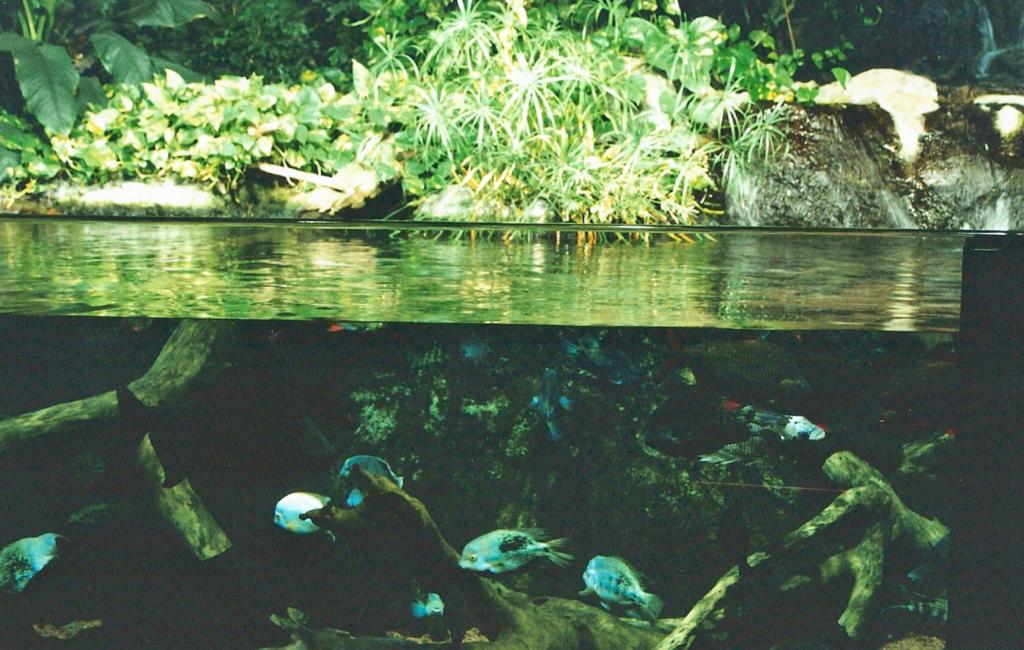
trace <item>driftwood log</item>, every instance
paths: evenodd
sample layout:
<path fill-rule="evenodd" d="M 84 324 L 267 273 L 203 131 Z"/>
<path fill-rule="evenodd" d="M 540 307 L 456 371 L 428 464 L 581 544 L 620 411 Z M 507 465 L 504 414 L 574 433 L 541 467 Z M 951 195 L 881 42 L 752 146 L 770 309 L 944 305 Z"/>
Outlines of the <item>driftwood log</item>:
<path fill-rule="evenodd" d="M 575 648 L 614 650 L 653 648 L 665 632 L 647 623 L 618 618 L 582 602 L 557 598 L 535 598 L 510 590 L 499 583 L 461 569 L 458 565 L 459 555 L 444 538 L 423 503 L 401 490 L 388 480 L 358 470 L 353 474 L 366 497 L 357 508 L 345 509 L 329 506 L 302 515 L 338 536 L 357 536 L 370 542 L 367 546 L 401 567 L 412 579 L 435 586 L 446 602 L 445 622 L 456 646 L 461 645 L 465 630 L 476 627 L 490 640 L 485 643 L 467 642 L 464 647 L 484 647 L 495 650 L 571 650 Z M 320 648 L 324 650 L 339 650 L 420 647 L 416 642 L 390 638 L 353 637 L 338 630 L 304 630 L 295 633 L 295 643 L 288 648 Z"/>
<path fill-rule="evenodd" d="M 176 402 L 198 381 L 213 368 L 213 352 L 230 330 L 230 324 L 218 321 L 183 320 L 175 328 L 152 365 L 141 377 L 129 383 L 127 389 L 143 405 L 154 408 Z M 208 559 L 230 548 L 230 542 L 187 482 L 167 488 L 162 487 L 165 477 L 162 465 L 148 438 L 144 436 L 137 452 L 138 465 L 153 489 L 157 508 L 198 558 Z M 0 453 L 37 439 L 58 439 L 62 436 L 73 435 L 85 429 L 94 430 L 115 429 L 118 424 L 120 414 L 118 392 L 113 390 L 101 394 L 44 408 L 0 421 Z"/>
<path fill-rule="evenodd" d="M 823 471 L 833 481 L 848 488 L 820 513 L 785 537 L 778 548 L 768 553 L 755 553 L 746 560 L 746 567 L 734 566 L 722 576 L 717 583 L 692 609 L 675 630 L 658 645 L 656 650 L 689 649 L 711 622 L 728 617 L 728 608 L 743 589 L 754 589 L 748 582 L 768 579 L 768 575 L 787 577 L 778 581 L 776 593 L 825 587 L 843 580 L 853 580 L 846 606 L 837 621 L 849 638 L 859 638 L 880 608 L 878 598 L 882 585 L 887 548 L 894 544 L 901 544 L 926 558 L 934 554 L 949 534 L 949 529 L 939 521 L 927 518 L 908 508 L 881 474 L 854 454 L 844 451 L 833 454 L 824 462 Z M 836 551 L 836 541 L 827 534 L 849 520 L 857 527 L 867 522 L 860 537 Z M 809 565 L 808 558 L 818 558 L 812 563 L 818 575 L 802 575 L 793 567 Z"/>

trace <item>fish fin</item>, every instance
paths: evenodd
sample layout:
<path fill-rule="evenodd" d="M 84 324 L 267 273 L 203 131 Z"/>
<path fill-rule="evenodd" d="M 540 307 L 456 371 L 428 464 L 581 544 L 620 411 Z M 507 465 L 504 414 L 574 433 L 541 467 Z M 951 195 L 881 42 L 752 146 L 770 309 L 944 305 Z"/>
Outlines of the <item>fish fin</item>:
<path fill-rule="evenodd" d="M 572 405 L 572 401 L 564 395 L 559 397 L 558 402 L 561 407 L 565 410 L 570 410 Z"/>
<path fill-rule="evenodd" d="M 643 603 L 643 611 L 647 619 L 652 622 L 657 621 L 663 608 L 663 601 L 658 595 L 647 593 Z"/>
<path fill-rule="evenodd" d="M 427 609 L 425 605 L 418 601 L 414 601 L 411 606 L 411 613 L 412 617 L 417 619 L 424 618 L 427 614 Z"/>
<path fill-rule="evenodd" d="M 548 431 L 552 441 L 556 442 L 560 442 L 563 436 L 561 432 L 558 428 L 554 421 L 550 419 L 546 421 Z"/>
<path fill-rule="evenodd" d="M 523 528 L 519 528 L 513 529 L 516 531 L 531 537 L 538 542 L 546 542 L 550 537 L 550 536 L 545 529 L 537 527 L 525 527 Z"/>
<path fill-rule="evenodd" d="M 545 543 L 547 547 L 547 556 L 550 561 L 557 566 L 562 567 L 568 566 L 573 561 L 574 556 L 565 550 L 570 546 L 570 541 L 566 538 L 556 538 Z"/>
<path fill-rule="evenodd" d="M 354 508 L 361 504 L 364 498 L 362 492 L 357 488 L 353 488 L 350 492 L 346 500 L 346 504 L 350 507 Z"/>
<path fill-rule="evenodd" d="M 605 611 L 612 612 L 611 608 L 607 602 L 601 600 L 600 605 Z"/>
<path fill-rule="evenodd" d="M 584 597 L 589 596 L 595 593 L 595 591 L 592 587 L 588 586 L 583 590 L 578 592 L 578 596 Z"/>
<path fill-rule="evenodd" d="M 753 458 L 764 443 L 764 439 L 757 437 L 753 437 L 745 441 L 729 444 L 710 454 L 704 454 L 700 456 L 700 461 L 708 463 L 724 465 L 740 462 L 744 463 L 749 461 Z"/>
<path fill-rule="evenodd" d="M 397 486 L 401 489 L 403 488 L 404 484 L 404 477 L 397 477 Z"/>
<path fill-rule="evenodd" d="M 336 543 L 337 542 L 337 538 L 333 531 L 328 530 L 324 530 L 325 534 L 329 537 L 332 543 Z"/>

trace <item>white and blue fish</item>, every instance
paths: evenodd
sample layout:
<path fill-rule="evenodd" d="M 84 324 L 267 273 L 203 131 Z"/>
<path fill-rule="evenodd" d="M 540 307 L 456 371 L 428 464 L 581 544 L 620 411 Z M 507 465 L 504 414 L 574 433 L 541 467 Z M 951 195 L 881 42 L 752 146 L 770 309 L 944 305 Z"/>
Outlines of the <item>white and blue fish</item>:
<path fill-rule="evenodd" d="M 559 406 L 564 410 L 569 410 L 572 402 L 564 395 L 560 394 L 557 372 L 553 369 L 549 368 L 544 371 L 540 381 L 539 392 L 532 397 L 531 407 L 537 410 L 544 419 L 551 439 L 557 443 L 564 436 L 554 420 Z"/>
<path fill-rule="evenodd" d="M 339 471 L 338 476 L 343 479 L 349 479 L 353 471 L 358 468 L 370 474 L 386 478 L 396 485 L 399 489 L 403 488 L 404 478 L 397 475 L 386 461 L 378 457 L 370 455 L 356 455 L 346 459 Z M 359 488 L 355 487 L 350 492 L 346 501 L 348 506 L 355 507 L 361 504 L 365 496 Z"/>
<path fill-rule="evenodd" d="M 568 546 L 568 540 L 563 538 L 548 540 L 546 534 L 538 529 L 499 529 L 476 538 L 467 543 L 462 552 L 459 562 L 461 568 L 482 572 L 501 573 L 519 568 L 536 558 L 545 558 L 558 566 L 567 566 L 574 557 L 563 550 Z"/>
<path fill-rule="evenodd" d="M 30 581 L 37 575 L 54 559 L 58 556 L 58 540 L 67 540 L 65 536 L 50 532 L 34 537 L 23 538 L 15 541 L 0 550 L 0 593 L 17 593 L 23 591 Z"/>
<path fill-rule="evenodd" d="M 721 407 L 743 422 L 744 426 L 753 436 L 745 441 L 729 444 L 710 454 L 700 455 L 701 462 L 723 465 L 748 462 L 766 451 L 769 444 L 775 442 L 788 443 L 799 440 L 814 441 L 823 440 L 826 436 L 827 427 L 821 426 L 800 415 L 792 415 L 743 405 L 731 400 L 725 400 Z"/>
<path fill-rule="evenodd" d="M 412 617 L 418 619 L 433 618 L 443 616 L 444 612 L 444 603 L 441 597 L 436 593 L 430 592 L 425 597 L 413 601 L 410 608 Z"/>
<path fill-rule="evenodd" d="M 324 507 L 330 503 L 330 498 L 319 494 L 307 492 L 295 492 L 287 495 L 278 501 L 275 508 L 274 523 L 280 527 L 293 533 L 303 535 L 315 533 L 321 530 L 318 526 L 308 519 L 302 519 L 301 515 Z"/>
<path fill-rule="evenodd" d="M 661 598 L 644 590 L 641 580 L 641 574 L 623 559 L 611 556 L 595 556 L 589 562 L 582 577 L 586 588 L 580 592 L 580 596 L 597 595 L 604 609 L 611 611 L 613 607 L 622 611 L 626 616 L 652 622 L 657 620 L 663 605 Z"/>

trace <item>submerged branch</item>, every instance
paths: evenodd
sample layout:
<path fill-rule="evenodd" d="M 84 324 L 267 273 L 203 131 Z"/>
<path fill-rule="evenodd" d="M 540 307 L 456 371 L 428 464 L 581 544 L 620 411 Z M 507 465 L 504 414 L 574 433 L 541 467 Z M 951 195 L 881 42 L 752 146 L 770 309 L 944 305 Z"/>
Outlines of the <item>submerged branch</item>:
<path fill-rule="evenodd" d="M 470 626 L 479 627 L 491 640 L 480 646 L 495 650 L 571 650 L 575 648 L 610 650 L 653 648 L 663 633 L 650 624 L 618 618 L 582 602 L 558 598 L 533 598 L 459 568 L 459 554 L 445 539 L 423 503 L 387 480 L 359 469 L 352 474 L 366 497 L 357 508 L 345 509 L 329 506 L 302 515 L 337 535 L 355 536 L 370 542 L 365 546 L 398 561 L 411 577 L 436 586 L 446 601 L 446 621 L 457 646 Z M 394 639 L 338 638 L 329 648 L 401 648 Z"/>
<path fill-rule="evenodd" d="M 746 564 L 759 570 L 750 574 L 736 566 L 730 568 L 667 637 L 657 646 L 656 650 L 689 649 L 698 637 L 702 624 L 724 616 L 726 602 L 735 599 L 738 591 L 755 588 L 755 583 L 775 574 L 792 574 L 778 585 L 776 595 L 781 596 L 795 587 L 820 589 L 838 580 L 853 579 L 846 607 L 837 621 L 851 639 L 861 636 L 873 613 L 878 611 L 877 598 L 883 584 L 886 549 L 893 544 L 907 544 L 922 556 L 932 553 L 949 536 L 949 529 L 939 521 L 926 518 L 907 507 L 881 473 L 850 452 L 843 451 L 831 455 L 823 465 L 823 472 L 836 483 L 849 487 L 821 512 L 787 535 L 772 553 L 759 553 L 748 557 Z M 825 539 L 824 533 L 842 524 L 855 524 L 861 521 L 855 514 L 863 514 L 867 523 L 860 538 L 835 553 L 833 543 L 816 543 Z M 794 564 L 817 565 L 818 581 L 791 571 Z"/>
<path fill-rule="evenodd" d="M 147 406 L 156 406 L 174 401 L 210 367 L 211 356 L 217 341 L 224 333 L 229 325 L 216 321 L 183 320 L 174 330 L 155 361 L 143 376 L 129 384 L 130 391 Z M 47 407 L 0 421 L 0 455 L 17 445 L 42 437 L 53 437 L 77 432 L 87 427 L 98 428 L 113 427 L 119 414 L 116 391 L 109 391 L 101 394 Z"/>

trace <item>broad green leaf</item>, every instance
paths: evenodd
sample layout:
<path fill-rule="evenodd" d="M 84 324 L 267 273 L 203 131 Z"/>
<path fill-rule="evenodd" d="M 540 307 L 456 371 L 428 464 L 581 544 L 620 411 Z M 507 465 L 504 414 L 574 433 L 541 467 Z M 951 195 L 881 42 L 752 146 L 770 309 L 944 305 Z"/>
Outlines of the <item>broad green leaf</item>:
<path fill-rule="evenodd" d="M 5 123 L 0 122 L 0 146 L 10 150 L 23 151 L 32 150 L 38 143 L 38 139 L 26 133 L 15 127 Z"/>
<path fill-rule="evenodd" d="M 28 110 L 45 127 L 51 131 L 63 135 L 68 134 L 77 115 L 78 107 L 74 97 L 79 80 L 79 75 L 66 51 L 58 46 L 34 43 L 7 33 L 0 35 L 0 49 L 12 52 L 15 64 L 15 73 Z"/>
<path fill-rule="evenodd" d="M 370 74 L 368 69 L 356 60 L 352 60 L 353 72 L 353 86 L 358 98 L 365 99 L 370 95 Z"/>
<path fill-rule="evenodd" d="M 152 79 L 154 70 L 149 56 L 140 48 L 134 45 L 122 36 L 113 32 L 91 34 L 90 39 L 103 65 L 114 79 L 115 83 L 138 84 Z"/>
<path fill-rule="evenodd" d="M 851 73 L 847 69 L 840 67 L 833 67 L 831 71 L 836 80 L 840 83 L 841 87 L 845 88 L 847 84 L 851 78 Z"/>
<path fill-rule="evenodd" d="M 61 164 L 51 156 L 40 156 L 33 152 L 27 152 L 22 154 L 21 164 L 26 168 L 31 176 L 42 178 L 51 178 L 57 175 L 61 170 Z"/>
<path fill-rule="evenodd" d="M 0 51 L 5 51 L 14 52 L 34 47 L 35 42 L 11 32 L 0 32 Z"/>
<path fill-rule="evenodd" d="M 0 145 L 0 182 L 4 182 L 13 177 L 15 172 L 21 163 L 21 158 L 19 154 Z"/>
<path fill-rule="evenodd" d="M 91 106 L 98 107 L 106 106 L 108 100 L 97 77 L 88 75 L 81 77 L 77 91 L 76 100 L 80 111 L 84 111 Z"/>
<path fill-rule="evenodd" d="M 637 47 L 642 46 L 651 33 L 659 31 L 657 27 L 648 21 L 641 18 L 631 17 L 624 22 L 622 39 L 624 43 L 631 47 Z"/>
<path fill-rule="evenodd" d="M 155 55 L 150 57 L 154 68 L 154 72 L 158 73 L 166 70 L 170 70 L 178 74 L 186 83 L 202 82 L 206 80 L 203 75 L 173 61 Z"/>
<path fill-rule="evenodd" d="M 217 12 L 208 4 L 199 0 L 142 0 L 136 2 L 126 11 L 122 14 L 122 18 L 130 21 L 141 27 L 148 26 L 171 28 L 179 26 L 193 19 L 212 16 Z"/>

